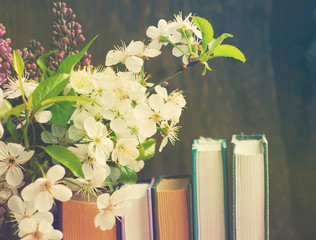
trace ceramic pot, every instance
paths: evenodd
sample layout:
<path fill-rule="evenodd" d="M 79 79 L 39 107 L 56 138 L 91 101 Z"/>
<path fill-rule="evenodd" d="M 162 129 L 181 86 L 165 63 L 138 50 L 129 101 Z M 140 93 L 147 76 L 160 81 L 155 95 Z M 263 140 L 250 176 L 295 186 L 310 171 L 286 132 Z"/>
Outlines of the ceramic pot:
<path fill-rule="evenodd" d="M 94 219 L 98 212 L 99 212 L 96 203 L 94 199 L 90 199 L 90 201 L 79 199 L 74 198 L 66 202 L 62 202 L 62 224 L 63 240 L 117 240 L 117 231 L 115 225 L 111 230 L 105 231 L 101 231 L 100 228 L 95 228 L 94 223 Z"/>

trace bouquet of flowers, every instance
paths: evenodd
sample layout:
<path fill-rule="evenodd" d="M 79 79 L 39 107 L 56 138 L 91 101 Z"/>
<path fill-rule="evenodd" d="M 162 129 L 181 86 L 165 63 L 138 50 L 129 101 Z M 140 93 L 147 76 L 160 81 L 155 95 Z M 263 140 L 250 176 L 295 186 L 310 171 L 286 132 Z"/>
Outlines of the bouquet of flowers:
<path fill-rule="evenodd" d="M 173 144 L 177 139 L 178 125 L 181 114 L 186 102 L 181 90 L 175 90 L 168 93 L 166 82 L 174 76 L 195 64 L 204 64 L 203 76 L 209 69 L 208 60 L 217 57 L 232 57 L 245 62 L 245 57 L 235 46 L 221 44 L 224 39 L 233 36 L 225 33 L 215 39 L 212 26 L 206 19 L 190 15 L 183 18 L 181 14 L 177 15 L 173 21 L 159 20 L 158 26 L 150 26 L 147 30 L 148 41 L 132 41 L 106 53 L 105 66 L 93 67 L 90 63 L 91 56 L 86 52 L 95 39 L 94 37 L 80 52 L 72 49 L 80 42 L 84 41 L 80 25 L 74 23 L 74 13 L 63 3 L 54 3 L 53 14 L 63 17 L 62 21 L 54 20 L 52 43 L 58 49 L 45 54 L 39 43 L 33 41 L 30 46 L 37 46 L 37 50 L 32 52 L 31 47 L 18 51 L 12 51 L 9 46 L 10 40 L 0 39 L 0 72 L 2 87 L 0 91 L 0 138 L 0 201 L 2 208 L 2 219 L 7 220 L 5 213 L 10 213 L 11 220 L 16 221 L 17 234 L 22 239 L 62 239 L 62 232 L 53 228 L 53 215 L 51 211 L 55 201 L 69 201 L 72 197 L 95 198 L 100 212 L 95 217 L 94 224 L 102 230 L 111 229 L 115 223 L 115 218 L 124 215 L 124 208 L 128 207 L 124 188 L 119 188 L 122 184 L 135 183 L 137 179 L 137 174 L 144 166 L 145 161 L 150 159 L 155 155 L 156 142 L 152 137 L 158 132 L 162 137 L 159 149 L 160 152 L 169 141 Z M 157 83 L 150 83 L 150 76 L 145 70 L 145 62 L 151 58 L 159 56 L 166 45 L 171 45 L 173 56 L 182 57 L 183 64 L 179 70 Z M 6 33 L 4 27 L 0 24 L 0 38 Z"/>

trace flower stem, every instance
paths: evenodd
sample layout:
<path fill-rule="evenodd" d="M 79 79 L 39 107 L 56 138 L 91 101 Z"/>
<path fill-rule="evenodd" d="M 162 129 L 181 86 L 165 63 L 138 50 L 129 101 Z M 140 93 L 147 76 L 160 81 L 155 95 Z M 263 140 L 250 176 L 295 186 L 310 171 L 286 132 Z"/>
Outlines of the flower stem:
<path fill-rule="evenodd" d="M 43 177 L 46 177 L 46 175 L 41 165 L 36 161 L 34 162 L 37 166 L 38 164 L 38 166 L 40 169 L 42 173 Z"/>
<path fill-rule="evenodd" d="M 178 47 L 179 46 L 175 44 L 171 41 L 170 40 L 169 38 L 166 38 L 166 41 L 172 45 L 176 48 L 181 52 L 183 53 L 183 55 L 187 56 L 187 55 L 182 49 Z"/>
<path fill-rule="evenodd" d="M 200 62 L 198 61 L 193 61 L 191 62 L 187 65 L 185 65 L 181 66 L 178 70 L 171 74 L 167 76 L 160 81 L 155 85 L 151 87 L 147 90 L 147 93 L 151 92 L 155 87 L 155 86 L 159 85 L 163 85 L 166 81 L 167 82 L 173 78 L 189 68 L 194 66 L 198 63 Z"/>

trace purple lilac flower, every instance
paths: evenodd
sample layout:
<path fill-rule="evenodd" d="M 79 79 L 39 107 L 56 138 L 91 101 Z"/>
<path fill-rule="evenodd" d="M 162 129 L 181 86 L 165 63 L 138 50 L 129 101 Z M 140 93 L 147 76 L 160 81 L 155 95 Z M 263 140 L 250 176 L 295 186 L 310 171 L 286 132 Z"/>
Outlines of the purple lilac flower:
<path fill-rule="evenodd" d="M 28 78 L 34 80 L 38 81 L 40 77 L 40 73 L 39 73 L 36 62 L 39 57 L 44 54 L 45 54 L 45 52 L 44 48 L 39 41 L 34 40 L 30 40 L 26 46 L 26 47 L 19 51 L 17 52 L 22 56 L 25 66 L 25 70 L 28 75 Z"/>
<path fill-rule="evenodd" d="M 9 38 L 4 39 L 2 38 L 6 32 L 3 24 L 0 24 L 0 86 L 1 86 L 7 81 L 7 77 L 11 75 L 12 71 L 12 48 L 10 47 L 11 41 L 11 39 Z"/>
<path fill-rule="evenodd" d="M 68 56 L 79 52 L 72 49 L 79 44 L 85 41 L 80 24 L 74 21 L 76 17 L 71 8 L 67 8 L 66 3 L 62 2 L 54 2 L 52 10 L 53 22 L 51 34 L 51 42 L 50 44 L 53 49 L 59 50 L 49 58 L 49 67 L 52 71 L 56 71 L 61 62 Z M 86 65 L 86 66 L 90 63 L 91 55 L 86 52 L 84 56 L 80 61 L 79 65 Z"/>

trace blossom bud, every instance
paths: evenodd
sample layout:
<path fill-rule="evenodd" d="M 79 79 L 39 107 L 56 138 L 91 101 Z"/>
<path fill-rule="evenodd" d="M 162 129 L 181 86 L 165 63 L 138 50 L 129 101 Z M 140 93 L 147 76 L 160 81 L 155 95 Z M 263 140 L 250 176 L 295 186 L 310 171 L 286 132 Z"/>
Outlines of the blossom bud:
<path fill-rule="evenodd" d="M 5 69 L 9 69 L 10 68 L 10 64 L 8 62 L 4 62 L 3 65 L 4 70 Z"/>
<path fill-rule="evenodd" d="M 11 44 L 11 39 L 10 38 L 6 38 L 5 41 L 8 45 Z"/>
<path fill-rule="evenodd" d="M 67 44 L 69 40 L 65 37 L 64 36 L 61 40 L 65 43 Z"/>
<path fill-rule="evenodd" d="M 88 66 L 90 64 L 91 60 L 87 58 L 85 58 L 83 62 L 84 67 L 85 66 Z"/>
<path fill-rule="evenodd" d="M 31 66 L 32 69 L 37 69 L 37 65 L 34 63 L 32 63 Z"/>
<path fill-rule="evenodd" d="M 66 32 L 67 30 L 67 26 L 66 25 L 62 25 L 61 27 L 62 31 Z"/>
<path fill-rule="evenodd" d="M 72 19 L 75 19 L 76 18 L 76 14 L 72 14 Z"/>
<path fill-rule="evenodd" d="M 78 41 L 80 42 L 84 42 L 85 40 L 84 36 L 81 34 L 78 36 Z"/>

